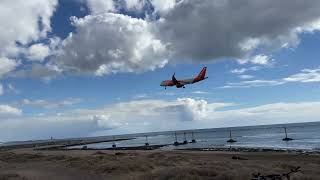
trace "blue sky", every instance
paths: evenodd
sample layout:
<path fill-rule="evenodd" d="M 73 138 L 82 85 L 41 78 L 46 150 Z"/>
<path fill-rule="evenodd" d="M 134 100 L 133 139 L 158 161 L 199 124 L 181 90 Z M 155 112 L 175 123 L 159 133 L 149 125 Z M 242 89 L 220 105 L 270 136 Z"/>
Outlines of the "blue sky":
<path fill-rule="evenodd" d="M 268 6 L 268 2 L 260 3 L 244 1 L 239 1 L 238 6 L 242 5 L 244 10 L 234 9 L 235 3 L 225 0 L 217 1 L 160 1 L 156 0 L 142 1 L 65 0 L 46 2 L 32 0 L 28 3 L 4 1 L 2 7 L 8 12 L 6 16 L 21 20 L 26 26 L 20 26 L 19 21 L 9 22 L 0 17 L 0 23 L 12 31 L 0 34 L 0 93 L 1 141 L 35 139 L 44 139 L 52 136 L 62 138 L 66 137 L 87 136 L 179 129 L 267 124 L 293 122 L 317 121 L 320 116 L 315 110 L 320 107 L 320 66 L 319 62 L 320 18 L 317 8 L 320 4 L 316 1 L 310 1 L 309 4 L 294 3 L 289 6 Z M 199 83 L 188 86 L 184 89 L 170 88 L 165 89 L 159 85 L 162 80 L 169 79 L 175 71 L 177 79 L 196 76 L 204 65 L 208 67 L 207 73 L 208 79 Z M 15 14 L 13 8 L 22 8 L 21 12 Z M 290 15 L 291 8 L 296 9 L 295 15 Z M 31 11 L 35 7 L 44 7 L 37 11 Z M 251 13 L 256 13 L 258 17 L 252 18 Z M 268 15 L 268 8 L 275 13 Z M 263 8 L 265 13 L 260 13 Z"/>

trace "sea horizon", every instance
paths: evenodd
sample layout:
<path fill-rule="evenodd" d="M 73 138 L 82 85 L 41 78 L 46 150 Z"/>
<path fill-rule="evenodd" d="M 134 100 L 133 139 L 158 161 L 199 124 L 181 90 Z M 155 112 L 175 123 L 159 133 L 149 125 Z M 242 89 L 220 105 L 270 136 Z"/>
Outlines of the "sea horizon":
<path fill-rule="evenodd" d="M 146 132 L 128 133 L 109 135 L 94 136 L 76 137 L 54 138 L 54 140 L 65 140 L 86 139 L 98 138 L 115 137 L 130 137 L 134 136 L 136 137 L 148 135 L 153 135 L 151 136 L 177 132 L 175 133 L 180 134 L 186 132 L 210 131 L 212 132 L 215 131 L 227 131 L 231 130 L 236 131 L 255 128 L 258 129 L 262 129 L 270 127 L 275 128 L 279 128 L 288 127 L 288 128 L 301 125 L 308 126 L 315 124 L 320 126 L 320 121 L 312 121 L 310 122 L 302 122 L 288 123 L 264 124 L 260 125 L 238 126 L 216 127 L 205 128 L 185 129 L 168 130 L 164 131 L 152 131 Z M 12 144 L 30 142 L 44 141 L 53 140 L 51 139 L 45 138 L 47 139 L 34 139 L 28 140 L 4 141 L 0 141 L 0 145 Z"/>

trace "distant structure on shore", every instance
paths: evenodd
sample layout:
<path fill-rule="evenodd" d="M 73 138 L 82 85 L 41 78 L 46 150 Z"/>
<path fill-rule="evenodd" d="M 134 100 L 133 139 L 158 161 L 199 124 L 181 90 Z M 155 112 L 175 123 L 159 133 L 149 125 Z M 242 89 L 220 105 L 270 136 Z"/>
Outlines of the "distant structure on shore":
<path fill-rule="evenodd" d="M 177 146 L 179 145 L 179 143 L 177 139 L 177 133 L 176 132 L 174 133 L 175 139 L 174 145 Z"/>
<path fill-rule="evenodd" d="M 186 136 L 186 132 L 184 132 L 184 139 L 183 144 L 187 144 L 188 142 Z"/>
<path fill-rule="evenodd" d="M 173 145 L 177 146 L 182 145 L 184 145 L 190 143 L 196 143 L 196 141 L 194 137 L 194 132 L 191 132 L 192 136 L 192 140 L 190 141 L 187 140 L 187 132 L 183 132 L 184 138 L 185 139 L 181 142 L 178 142 L 177 133 L 178 132 L 174 132 L 175 141 L 174 141 Z"/>
<path fill-rule="evenodd" d="M 295 139 L 293 139 L 288 137 L 287 134 L 287 129 L 288 128 L 284 127 L 285 133 L 285 138 L 281 139 L 284 141 L 290 141 Z"/>
<path fill-rule="evenodd" d="M 113 141 L 112 148 L 116 148 L 115 140 L 115 136 L 113 136 Z"/>
<path fill-rule="evenodd" d="M 149 146 L 148 140 L 148 136 L 147 135 L 145 136 L 146 138 L 145 146 Z"/>
<path fill-rule="evenodd" d="M 236 140 L 232 139 L 232 133 L 230 129 L 229 136 L 229 140 L 226 142 L 231 143 L 233 143 L 238 142 Z"/>
<path fill-rule="evenodd" d="M 194 137 L 194 132 L 192 130 L 192 141 L 190 142 L 195 143 L 196 143 L 196 141 Z"/>

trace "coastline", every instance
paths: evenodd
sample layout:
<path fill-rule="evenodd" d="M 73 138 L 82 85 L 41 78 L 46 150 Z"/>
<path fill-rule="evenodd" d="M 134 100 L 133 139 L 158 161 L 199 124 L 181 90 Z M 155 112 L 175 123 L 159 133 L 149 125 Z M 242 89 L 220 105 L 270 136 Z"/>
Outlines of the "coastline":
<path fill-rule="evenodd" d="M 162 149 L 163 147 L 172 146 L 174 145 L 170 144 L 163 144 L 161 145 L 137 146 L 126 147 L 106 148 L 90 148 L 82 149 L 84 148 L 58 149 L 54 148 L 50 149 L 42 149 L 45 150 L 56 150 L 77 151 L 81 150 L 94 151 L 109 151 L 113 150 L 120 151 L 118 150 L 126 151 L 130 151 L 134 150 L 136 151 L 149 150 L 153 150 L 174 151 L 195 151 L 193 152 L 200 151 L 210 151 L 231 152 L 285 152 L 290 153 L 311 154 L 319 154 L 320 156 L 320 150 L 314 149 L 316 150 L 304 149 L 298 149 L 290 148 L 292 149 L 278 148 L 256 147 L 220 147 L 198 148 L 184 148 L 166 149 Z"/>
<path fill-rule="evenodd" d="M 19 179 L 23 180 L 44 179 L 53 180 L 60 179 L 65 180 L 88 179 L 98 180 L 103 179 L 160 180 L 171 179 L 215 179 L 220 180 L 252 179 L 256 176 L 280 176 L 290 173 L 291 179 L 312 180 L 320 179 L 320 150 L 316 142 L 308 137 L 319 138 L 318 134 L 310 136 L 309 131 L 316 133 L 316 129 L 307 130 L 303 128 L 290 132 L 302 132 L 299 136 L 293 133 L 288 136 L 298 140 L 283 144 L 283 135 L 276 130 L 268 131 L 259 131 L 258 135 L 252 135 L 251 130 L 240 128 L 237 131 L 233 129 L 237 143 L 228 143 L 224 132 L 205 130 L 196 134 L 196 138 L 192 136 L 183 137 L 184 133 L 177 133 L 180 137 L 173 139 L 170 134 L 159 135 L 148 139 L 141 136 L 117 136 L 81 138 L 71 139 L 56 139 L 9 143 L 0 145 L 0 180 Z M 259 144 L 251 142 L 264 142 Z M 205 136 L 199 133 L 206 133 Z M 301 140 L 306 138 L 308 141 Z"/>
<path fill-rule="evenodd" d="M 0 179 L 22 179 L 26 180 L 37 179 L 115 179 L 251 179 L 253 175 L 259 173 L 264 175 L 285 173 L 297 167 L 301 167 L 301 171 L 292 174 L 292 178 L 297 179 L 319 179 L 320 175 L 320 153 L 301 153 L 294 151 L 245 151 L 245 149 L 239 149 L 236 151 L 229 151 L 216 149 L 212 150 L 198 149 L 168 150 L 162 150 L 158 149 L 152 150 L 41 150 L 41 151 L 28 148 L 2 151 L 0 151 Z"/>

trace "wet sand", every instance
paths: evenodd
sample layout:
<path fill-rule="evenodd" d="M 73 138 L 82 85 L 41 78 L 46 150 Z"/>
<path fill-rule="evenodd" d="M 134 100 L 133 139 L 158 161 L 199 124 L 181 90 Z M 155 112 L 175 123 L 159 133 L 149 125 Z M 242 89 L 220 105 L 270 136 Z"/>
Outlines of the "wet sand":
<path fill-rule="evenodd" d="M 260 173 L 264 175 L 285 173 L 298 166 L 301 166 L 301 172 L 294 173 L 291 177 L 291 179 L 315 180 L 320 178 L 320 154 L 304 154 L 292 152 L 238 152 L 216 151 L 197 151 L 175 150 L 166 151 L 162 150 L 129 150 L 123 151 L 99 150 L 75 150 L 69 151 L 63 150 L 45 151 L 37 151 L 30 149 L 15 149 L 17 150 L 0 151 L 0 180 L 9 179 L 39 180 L 46 179 L 50 180 L 97 179 L 159 179 L 159 180 L 172 179 L 252 179 L 252 173 Z"/>

